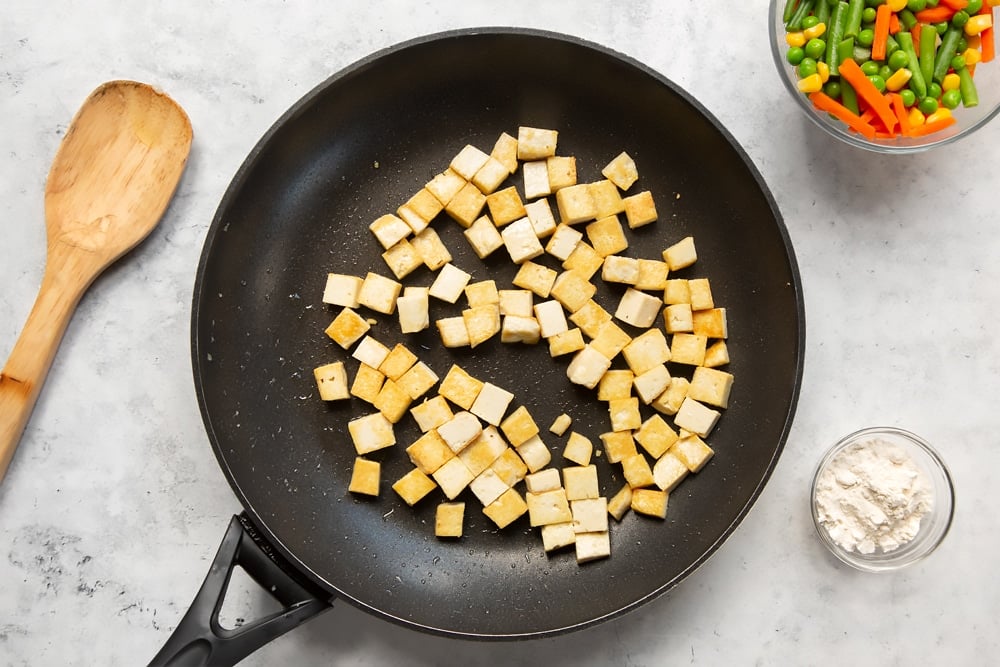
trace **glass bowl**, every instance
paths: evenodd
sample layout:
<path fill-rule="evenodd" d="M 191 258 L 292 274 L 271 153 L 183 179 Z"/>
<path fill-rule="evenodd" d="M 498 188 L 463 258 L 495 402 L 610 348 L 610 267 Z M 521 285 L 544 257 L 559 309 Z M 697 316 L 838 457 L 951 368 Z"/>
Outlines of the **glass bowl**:
<path fill-rule="evenodd" d="M 785 38 L 786 32 L 783 17 L 785 0 L 769 0 L 769 35 L 773 59 L 785 88 L 796 104 L 813 124 L 829 135 L 853 146 L 884 154 L 909 153 L 924 151 L 936 146 L 946 145 L 972 134 L 985 125 L 1000 112 L 1000 55 L 990 62 L 977 64 L 974 79 L 978 93 L 979 105 L 969 108 L 959 105 L 953 112 L 956 123 L 947 128 L 927 135 L 915 137 L 875 138 L 869 139 L 849 129 L 847 125 L 823 111 L 816 109 L 806 94 L 799 91 L 797 86 L 798 76 L 795 67 L 785 58 L 789 47 Z M 1000 8 L 993 8 L 994 25 L 1000 21 Z M 1000 36 L 994 33 L 995 45 L 1000 48 Z"/>
<path fill-rule="evenodd" d="M 827 451 L 818 466 L 812 480 L 811 509 L 816 531 L 824 545 L 841 561 L 862 571 L 881 572 L 897 570 L 927 557 L 939 546 L 950 528 L 954 510 L 954 491 L 951 477 L 943 461 L 927 442 L 909 431 L 891 427 L 874 427 L 860 430 L 843 438 Z M 885 547 L 875 545 L 871 553 L 864 553 L 872 544 L 864 545 L 860 533 L 840 532 L 831 514 L 844 507 L 863 507 L 872 514 L 879 514 L 852 492 L 847 498 L 832 499 L 828 492 L 832 477 L 831 465 L 847 456 L 863 456 L 853 459 L 857 465 L 874 467 L 874 458 L 885 460 L 886 449 L 894 449 L 893 459 L 898 463 L 900 452 L 922 476 L 932 499 L 930 509 L 919 518 L 919 526 L 911 539 L 902 538 L 895 548 L 885 533 L 874 541 L 883 543 Z M 910 484 L 903 472 L 913 468 L 895 466 L 875 484 L 860 483 L 853 489 L 868 488 L 896 491 Z M 864 471 L 856 477 L 842 471 L 836 479 L 836 492 L 840 493 L 843 483 L 864 480 Z M 890 511 L 902 516 L 903 510 L 897 509 Z M 914 522 L 920 513 L 910 514 Z M 910 502 L 907 506 L 913 508 L 916 503 Z M 884 507 L 882 501 L 875 504 Z"/>

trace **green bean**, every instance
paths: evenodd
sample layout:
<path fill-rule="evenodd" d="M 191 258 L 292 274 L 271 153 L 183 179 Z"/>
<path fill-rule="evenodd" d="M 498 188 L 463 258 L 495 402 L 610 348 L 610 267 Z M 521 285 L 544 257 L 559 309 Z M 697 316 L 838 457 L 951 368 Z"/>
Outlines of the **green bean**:
<path fill-rule="evenodd" d="M 961 95 L 962 103 L 965 108 L 970 108 L 978 105 L 978 93 L 972 76 L 968 67 L 964 67 L 958 71 L 960 82 L 959 90 Z"/>
<path fill-rule="evenodd" d="M 886 38 L 886 54 L 887 58 L 890 57 L 900 49 L 899 45 L 897 40 L 890 34 Z"/>
<path fill-rule="evenodd" d="M 919 64 L 923 78 L 927 82 L 931 81 L 934 73 L 937 40 L 937 36 L 935 32 L 931 30 L 921 30 L 919 41 Z"/>
<path fill-rule="evenodd" d="M 907 55 L 912 76 L 909 82 L 909 86 L 917 96 L 921 98 L 926 95 L 926 82 L 922 74 L 919 64 L 919 60 L 915 51 L 911 33 L 904 31 L 900 31 L 896 37 L 902 49 Z"/>
<path fill-rule="evenodd" d="M 854 89 L 847 81 L 841 81 L 841 103 L 855 114 L 859 116 L 860 112 L 858 104 L 856 91 Z"/>
<path fill-rule="evenodd" d="M 857 37 L 861 27 L 863 8 L 864 10 L 864 0 L 849 0 L 849 7 L 844 32 L 844 37 Z"/>
<path fill-rule="evenodd" d="M 933 79 L 940 83 L 947 73 L 951 60 L 956 54 L 956 49 L 959 39 L 961 39 L 963 32 L 961 28 L 950 28 L 945 34 L 939 47 L 933 70 Z"/>
<path fill-rule="evenodd" d="M 982 7 L 982 0 L 970 0 L 968 4 L 964 10 L 971 16 L 978 13 Z"/>
<path fill-rule="evenodd" d="M 914 12 L 909 9 L 903 9 L 898 14 L 899 20 L 903 28 L 904 28 L 908 31 L 912 29 L 918 22 L 914 13 Z"/>
<path fill-rule="evenodd" d="M 783 12 L 783 23 L 788 24 L 792 17 L 796 8 L 797 0 L 786 0 Z"/>
<path fill-rule="evenodd" d="M 802 0 L 792 17 L 786 26 L 786 31 L 793 32 L 800 30 L 802 26 L 802 21 L 811 11 L 815 0 Z"/>
<path fill-rule="evenodd" d="M 820 23 L 825 23 L 829 29 L 829 22 L 831 14 L 831 5 L 825 0 L 819 0 L 818 6 L 815 7 L 815 15 Z"/>
<path fill-rule="evenodd" d="M 843 39 L 843 27 L 848 5 L 845 1 L 840 1 L 834 9 L 831 18 L 831 24 L 828 29 L 826 61 L 828 66 L 830 75 L 835 76 L 839 74 L 840 50 L 840 44 Z M 851 48 L 853 48 L 853 40 L 851 40 Z"/>

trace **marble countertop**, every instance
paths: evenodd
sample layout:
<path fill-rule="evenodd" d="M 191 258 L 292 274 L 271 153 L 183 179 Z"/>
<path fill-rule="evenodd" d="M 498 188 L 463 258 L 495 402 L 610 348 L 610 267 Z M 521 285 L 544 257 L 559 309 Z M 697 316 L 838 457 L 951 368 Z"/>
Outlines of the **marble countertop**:
<path fill-rule="evenodd" d="M 0 357 L 7 357 L 41 282 L 45 246 L 42 195 L 48 167 L 69 120 L 87 94 L 105 79 L 130 78 L 158 84 L 188 111 L 195 130 L 195 146 L 176 198 L 155 234 L 96 281 L 79 305 L 0 494 L 0 665 L 145 664 L 166 640 L 200 585 L 230 516 L 241 509 L 217 465 L 202 426 L 190 373 L 189 322 L 194 275 L 205 234 L 225 188 L 254 143 L 291 104 L 331 74 L 380 48 L 440 30 L 487 25 L 527 26 L 568 33 L 615 49 L 648 64 L 688 90 L 729 129 L 768 182 L 786 223 L 800 264 L 808 323 L 804 378 L 797 414 L 783 455 L 756 506 L 720 551 L 672 592 L 617 620 L 564 637 L 512 644 L 482 644 L 428 636 L 390 624 L 343 604 L 256 652 L 243 665 L 527 664 L 988 664 L 1000 651 L 1000 584 L 993 567 L 1000 540 L 992 496 L 999 461 L 997 412 L 989 402 L 1000 393 L 1000 341 L 993 330 L 1000 310 L 1000 238 L 996 226 L 996 169 L 1000 162 L 1000 123 L 994 122 L 972 140 L 901 159 L 865 153 L 822 137 L 790 103 L 770 61 L 764 0 L 719 6 L 690 2 L 561 1 L 524 3 L 395 1 L 316 3 L 288 1 L 135 3 L 9 0 L 0 27 Z M 957 510 L 951 533 L 933 557 L 895 575 L 868 575 L 851 570 L 826 553 L 813 532 L 807 504 L 808 483 L 822 451 L 843 434 L 878 423 L 911 429 L 935 444 L 949 465 L 957 487 Z M 229 613 L 239 617 L 255 603 L 255 592 L 236 588 Z"/>

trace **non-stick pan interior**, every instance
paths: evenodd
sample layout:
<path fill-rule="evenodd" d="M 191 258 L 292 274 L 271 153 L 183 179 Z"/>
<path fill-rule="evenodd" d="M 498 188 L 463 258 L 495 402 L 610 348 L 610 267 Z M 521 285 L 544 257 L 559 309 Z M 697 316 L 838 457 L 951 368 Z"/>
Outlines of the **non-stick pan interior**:
<path fill-rule="evenodd" d="M 800 380 L 804 320 L 797 271 L 779 215 L 756 172 L 723 129 L 684 93 L 648 69 L 599 47 L 552 35 L 503 29 L 435 36 L 381 53 L 327 80 L 288 112 L 261 141 L 234 180 L 212 224 L 199 271 L 193 315 L 193 354 L 197 389 L 210 439 L 230 483 L 253 519 L 298 569 L 332 593 L 399 622 L 436 632 L 493 637 L 540 635 L 573 629 L 615 615 L 672 587 L 708 557 L 743 518 L 769 476 L 784 443 Z M 501 131 L 516 134 L 519 124 L 559 129 L 558 154 L 577 156 L 580 182 L 600 179 L 600 169 L 623 149 L 634 157 L 641 176 L 635 188 L 653 191 L 660 220 L 635 232 L 627 256 L 657 258 L 663 247 L 692 234 L 700 261 L 681 275 L 710 278 L 717 304 L 728 308 L 734 389 L 730 405 L 709 440 L 717 456 L 671 494 L 668 518 L 662 522 L 630 514 L 612 528 L 612 558 L 578 566 L 571 551 L 547 556 L 526 518 L 499 532 L 469 495 L 464 538 L 447 542 L 434 537 L 434 511 L 441 492 L 410 509 L 388 487 L 412 466 L 401 449 L 420 434 L 409 416 L 397 425 L 398 446 L 370 456 L 383 463 L 382 497 L 366 501 L 346 492 L 355 455 L 345 424 L 372 409 L 359 400 L 326 404 L 317 397 L 311 369 L 347 356 L 322 332 L 336 312 L 320 301 L 327 272 L 390 274 L 367 224 L 398 206 L 444 168 L 465 143 L 489 151 Z M 539 422 L 558 466 L 564 441 L 544 430 L 560 412 L 573 416 L 573 428 L 594 440 L 609 427 L 606 406 L 565 378 L 569 358 L 550 359 L 547 346 L 501 345 L 497 337 L 473 350 L 445 350 L 433 330 L 403 339 L 395 318 L 367 312 L 378 321 L 371 333 L 388 345 L 403 341 L 442 377 L 453 363 L 514 393 Z M 515 270 L 502 250 L 484 263 L 473 254 L 456 223 L 442 215 L 434 224 L 460 268 L 508 287 Z M 610 496 L 624 483 L 620 473 L 598 458 L 603 492 Z M 463 306 L 434 302 L 431 318 L 456 315 Z M 621 291 L 602 286 L 597 298 L 612 311 Z M 434 275 L 423 268 L 406 279 L 406 284 L 429 285 Z"/>

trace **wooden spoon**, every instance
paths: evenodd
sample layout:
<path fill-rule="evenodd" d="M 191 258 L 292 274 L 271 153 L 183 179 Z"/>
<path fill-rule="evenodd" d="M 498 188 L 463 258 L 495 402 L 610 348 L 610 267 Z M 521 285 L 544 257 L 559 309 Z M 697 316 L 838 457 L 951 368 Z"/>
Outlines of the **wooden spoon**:
<path fill-rule="evenodd" d="M 71 316 L 84 292 L 104 269 L 144 239 L 156 226 L 171 199 L 186 164 L 192 140 L 192 127 L 186 114 L 171 98 L 145 84 L 129 81 L 111 81 L 94 90 L 76 114 L 60 146 L 48 176 L 45 191 L 47 250 L 44 274 L 36 302 L 0 376 L 0 481 L 4 476 Z"/>

